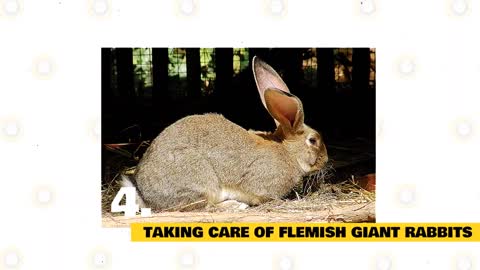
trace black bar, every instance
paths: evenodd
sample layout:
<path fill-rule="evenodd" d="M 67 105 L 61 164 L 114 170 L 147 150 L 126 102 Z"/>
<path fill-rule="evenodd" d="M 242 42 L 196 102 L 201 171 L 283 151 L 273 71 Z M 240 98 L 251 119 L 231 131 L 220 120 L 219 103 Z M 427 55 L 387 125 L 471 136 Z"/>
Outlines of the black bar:
<path fill-rule="evenodd" d="M 214 93 L 215 95 L 220 94 L 223 92 L 230 91 L 233 75 L 233 48 L 216 48 L 215 51 L 216 56 L 215 62 L 216 60 L 216 81 Z"/>
<path fill-rule="evenodd" d="M 117 58 L 118 84 L 118 88 L 120 95 L 124 101 L 131 104 L 134 103 L 135 94 L 134 93 L 134 81 L 133 58 L 133 50 L 130 48 L 121 48 L 116 50 Z"/>
<path fill-rule="evenodd" d="M 152 71 L 153 89 L 152 96 L 153 104 L 155 105 L 168 98 L 168 67 L 169 63 L 168 54 L 168 48 L 152 48 Z"/>
<path fill-rule="evenodd" d="M 187 57 L 187 76 L 188 88 L 187 97 L 197 97 L 201 95 L 201 87 L 200 64 L 200 50 L 197 48 L 186 49 Z"/>
<path fill-rule="evenodd" d="M 329 95 L 333 95 L 335 91 L 335 76 L 334 57 L 334 53 L 332 48 L 316 48 L 317 56 L 317 76 L 318 88 L 320 92 Z"/>
<path fill-rule="evenodd" d="M 369 83 L 370 69 L 370 48 L 353 48 L 353 55 L 352 60 L 353 64 L 352 77 L 352 82 L 354 91 L 359 94 L 364 91 L 368 90 Z"/>

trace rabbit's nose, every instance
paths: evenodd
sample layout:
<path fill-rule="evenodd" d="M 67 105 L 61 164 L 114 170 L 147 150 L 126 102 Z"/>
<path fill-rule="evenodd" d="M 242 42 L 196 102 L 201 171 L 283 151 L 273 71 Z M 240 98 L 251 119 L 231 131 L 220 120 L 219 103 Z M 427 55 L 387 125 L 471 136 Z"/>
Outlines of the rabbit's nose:
<path fill-rule="evenodd" d="M 328 156 L 326 155 L 322 156 L 320 156 L 317 162 L 319 169 L 323 168 L 324 167 L 325 167 L 328 162 Z"/>

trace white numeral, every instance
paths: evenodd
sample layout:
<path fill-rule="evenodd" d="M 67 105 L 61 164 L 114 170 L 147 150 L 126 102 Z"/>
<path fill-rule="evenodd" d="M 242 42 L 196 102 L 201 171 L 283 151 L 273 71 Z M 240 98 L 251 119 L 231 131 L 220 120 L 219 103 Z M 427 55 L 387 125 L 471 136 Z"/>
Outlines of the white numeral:
<path fill-rule="evenodd" d="M 134 217 L 139 209 L 139 205 L 135 203 L 136 195 L 136 191 L 135 187 L 121 187 L 121 188 L 116 195 L 111 204 L 111 212 L 124 212 L 126 217 Z M 124 205 L 120 205 L 120 202 L 124 195 L 126 196 L 126 200 Z"/>

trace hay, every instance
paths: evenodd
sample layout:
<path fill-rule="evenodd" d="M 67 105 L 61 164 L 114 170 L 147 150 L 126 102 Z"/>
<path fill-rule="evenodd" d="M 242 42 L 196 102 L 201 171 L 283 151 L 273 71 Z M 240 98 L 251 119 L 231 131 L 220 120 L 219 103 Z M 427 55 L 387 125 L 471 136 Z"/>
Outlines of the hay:
<path fill-rule="evenodd" d="M 116 194 L 119 190 L 120 189 L 120 185 L 117 181 L 117 180 L 120 175 L 119 172 L 113 179 L 113 180 L 106 184 L 102 185 L 101 196 L 102 194 L 101 202 L 102 214 L 103 216 L 108 215 L 118 215 L 118 214 L 110 212 L 111 207 L 111 203 L 113 200 Z"/>
<path fill-rule="evenodd" d="M 286 213 L 291 212 L 310 212 L 328 210 L 351 205 L 358 205 L 375 201 L 375 194 L 367 191 L 357 186 L 349 181 L 337 184 L 323 184 L 320 190 L 311 193 L 301 199 L 287 200 L 277 200 L 271 201 L 259 206 L 248 209 L 246 210 L 250 211 Z"/>

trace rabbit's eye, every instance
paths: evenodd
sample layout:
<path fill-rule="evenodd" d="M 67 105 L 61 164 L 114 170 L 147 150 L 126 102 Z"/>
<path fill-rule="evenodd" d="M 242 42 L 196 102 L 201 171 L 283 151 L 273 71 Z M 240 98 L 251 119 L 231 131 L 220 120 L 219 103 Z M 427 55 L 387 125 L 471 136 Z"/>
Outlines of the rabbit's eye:
<path fill-rule="evenodd" d="M 317 140 L 316 139 L 312 137 L 313 138 L 309 138 L 309 142 L 314 145 L 316 144 Z"/>

